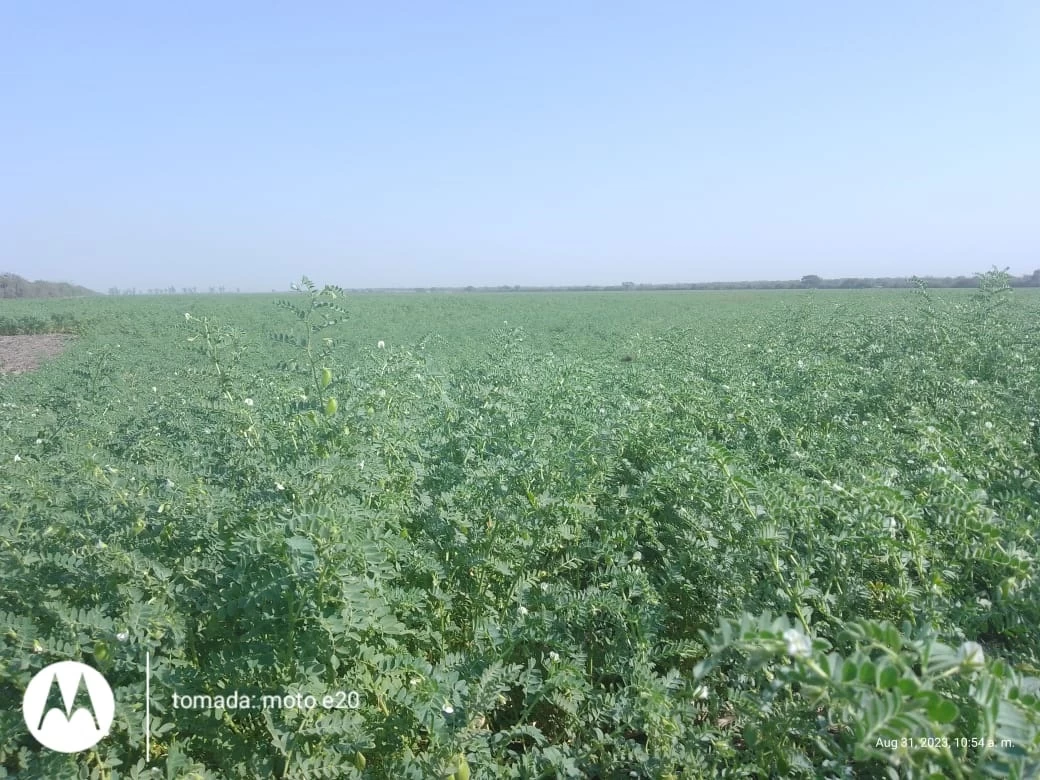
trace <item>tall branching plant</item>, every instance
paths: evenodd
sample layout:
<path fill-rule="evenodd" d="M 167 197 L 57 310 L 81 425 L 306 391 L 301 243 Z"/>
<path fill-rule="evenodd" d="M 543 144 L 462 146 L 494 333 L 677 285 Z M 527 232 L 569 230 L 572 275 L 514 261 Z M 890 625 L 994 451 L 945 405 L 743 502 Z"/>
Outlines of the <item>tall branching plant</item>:
<path fill-rule="evenodd" d="M 326 398 L 326 392 L 332 380 L 330 365 L 335 341 L 324 333 L 348 316 L 347 311 L 336 302 L 345 296 L 343 288 L 333 285 L 326 285 L 320 289 L 305 275 L 298 284 L 293 284 L 292 289 L 301 294 L 296 301 L 278 300 L 277 306 L 292 313 L 299 322 L 301 332 L 275 333 L 272 337 L 275 341 L 293 345 L 302 350 L 302 361 L 298 358 L 290 361 L 288 366 L 295 370 L 302 370 L 307 373 L 317 401 L 330 414 L 336 412 L 334 399 Z"/>

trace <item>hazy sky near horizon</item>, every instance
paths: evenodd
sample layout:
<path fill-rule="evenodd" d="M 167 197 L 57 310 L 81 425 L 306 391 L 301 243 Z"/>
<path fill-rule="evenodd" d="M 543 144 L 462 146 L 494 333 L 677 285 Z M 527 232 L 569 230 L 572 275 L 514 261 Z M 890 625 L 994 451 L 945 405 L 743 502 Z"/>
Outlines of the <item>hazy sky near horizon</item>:
<path fill-rule="evenodd" d="M 0 268 L 34 279 L 67 280 L 94 288 L 222 285 L 250 290 L 284 289 L 301 275 L 348 287 L 651 282 L 973 273 L 995 265 L 1025 274 L 1040 266 L 1040 4 L 1034 0 L 980 2 L 738 2 L 318 3 L 111 3 L 4 3 L 0 16 Z"/>

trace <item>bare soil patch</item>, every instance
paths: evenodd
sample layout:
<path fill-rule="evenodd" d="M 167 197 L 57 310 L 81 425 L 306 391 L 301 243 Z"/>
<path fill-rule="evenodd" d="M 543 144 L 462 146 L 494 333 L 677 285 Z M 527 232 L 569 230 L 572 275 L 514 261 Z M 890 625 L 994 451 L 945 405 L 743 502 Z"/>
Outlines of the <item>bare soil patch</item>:
<path fill-rule="evenodd" d="M 40 334 L 38 335 L 24 335 L 0 336 L 0 373 L 18 374 L 38 368 L 42 362 L 61 353 L 71 341 L 72 336 L 65 334 Z"/>

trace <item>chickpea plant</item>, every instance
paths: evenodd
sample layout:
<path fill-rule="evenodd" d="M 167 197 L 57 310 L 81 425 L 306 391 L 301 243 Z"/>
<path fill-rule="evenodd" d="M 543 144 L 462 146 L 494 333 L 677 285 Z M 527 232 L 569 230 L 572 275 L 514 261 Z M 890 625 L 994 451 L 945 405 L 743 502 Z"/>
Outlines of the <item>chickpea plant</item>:
<path fill-rule="evenodd" d="M 225 296 L 46 303 L 81 324 L 75 347 L 39 371 L 0 381 L 0 655 L 0 765 L 11 777 L 389 778 L 1031 778 L 1040 775 L 1040 588 L 1037 554 L 1040 493 L 1040 298 L 1015 289 L 994 269 L 970 292 L 805 290 L 771 294 L 361 295 L 302 279 L 291 297 Z M 101 671 L 118 703 L 110 735 L 80 755 L 47 751 L 31 736 L 16 705 L 33 674 L 59 660 L 79 660 Z M 173 694 L 252 696 L 257 707 L 177 707 Z M 145 734 L 145 653 L 150 659 L 150 732 Z"/>

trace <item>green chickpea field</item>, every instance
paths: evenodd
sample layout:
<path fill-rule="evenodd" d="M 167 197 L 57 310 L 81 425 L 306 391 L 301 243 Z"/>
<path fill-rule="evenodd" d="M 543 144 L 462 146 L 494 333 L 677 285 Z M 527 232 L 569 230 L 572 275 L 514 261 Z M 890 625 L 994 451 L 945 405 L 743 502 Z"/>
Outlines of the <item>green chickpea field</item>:
<path fill-rule="evenodd" d="M 991 270 L 974 290 L 354 294 L 304 279 L 285 295 L 187 295 L 2 302 L 0 324 L 55 321 L 74 334 L 63 353 L 24 373 L 0 377 L 0 778 L 1033 778 L 1040 774 L 1040 295 Z M 110 733 L 90 750 L 70 755 L 40 748 L 18 706 L 33 675 L 66 659 L 94 666 L 112 687 L 116 706 Z"/>

